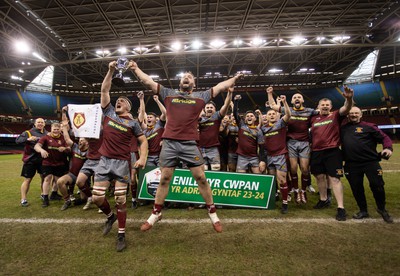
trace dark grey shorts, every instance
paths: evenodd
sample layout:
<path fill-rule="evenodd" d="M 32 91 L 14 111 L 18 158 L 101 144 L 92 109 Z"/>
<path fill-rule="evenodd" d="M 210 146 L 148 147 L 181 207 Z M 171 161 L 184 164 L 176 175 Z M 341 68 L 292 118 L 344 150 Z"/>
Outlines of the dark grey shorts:
<path fill-rule="evenodd" d="M 204 160 L 200 151 L 195 141 L 180 141 L 176 140 L 164 139 L 163 142 L 162 149 L 160 155 L 160 167 L 174 167 L 178 166 L 180 160 L 181 161 L 186 164 L 189 168 L 199 166 L 204 164 Z"/>
<path fill-rule="evenodd" d="M 236 168 L 238 170 L 246 170 L 251 167 L 258 167 L 260 162 L 258 157 L 249 157 L 238 154 L 238 156 Z"/>
<path fill-rule="evenodd" d="M 95 182 L 109 181 L 114 179 L 119 182 L 129 184 L 131 180 L 130 177 L 130 171 L 129 162 L 126 160 L 113 159 L 102 156 L 99 163 L 95 176 Z"/>
<path fill-rule="evenodd" d="M 159 167 L 159 162 L 160 164 L 159 157 L 158 155 L 148 155 L 146 163 L 146 167 L 148 166 L 152 166 Z"/>
<path fill-rule="evenodd" d="M 87 159 L 81 169 L 79 173 L 83 173 L 84 174 L 88 177 L 90 177 L 96 174 L 96 172 L 99 162 L 99 160 L 97 160 Z"/>
<path fill-rule="evenodd" d="M 219 152 L 218 147 L 211 147 L 209 148 L 201 148 L 202 155 L 204 160 L 205 164 L 220 164 L 220 156 Z"/>
<path fill-rule="evenodd" d="M 310 143 L 307 141 L 301 141 L 290 139 L 292 140 L 288 140 L 287 145 L 288 150 L 290 159 L 291 158 L 298 158 L 309 159 L 310 157 L 311 152 L 310 147 Z"/>
<path fill-rule="evenodd" d="M 269 170 L 278 170 L 283 172 L 287 172 L 288 170 L 286 162 L 286 157 L 283 153 L 282 155 L 272 156 L 267 156 L 267 166 Z"/>

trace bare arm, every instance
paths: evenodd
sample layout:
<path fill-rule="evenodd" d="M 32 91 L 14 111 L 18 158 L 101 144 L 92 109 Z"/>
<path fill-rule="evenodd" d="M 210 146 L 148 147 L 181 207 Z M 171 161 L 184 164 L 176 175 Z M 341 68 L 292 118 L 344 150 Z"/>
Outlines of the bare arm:
<path fill-rule="evenodd" d="M 138 66 L 136 62 L 132 61 L 129 62 L 129 67 L 135 74 L 144 85 L 144 86 L 153 91 L 154 95 L 158 93 L 158 83 L 157 83 L 148 75 L 141 70 Z"/>
<path fill-rule="evenodd" d="M 109 69 L 102 83 L 101 90 L 101 107 L 104 108 L 110 103 L 110 94 L 109 94 L 111 86 L 112 77 L 116 67 L 116 61 L 113 61 L 108 64 Z"/>
<path fill-rule="evenodd" d="M 269 104 L 272 109 L 278 112 L 280 112 L 280 105 L 277 105 L 274 99 L 273 94 L 273 89 L 272 87 L 268 87 L 266 90 Z"/>
<path fill-rule="evenodd" d="M 256 110 L 255 111 L 255 112 L 258 118 L 259 123 L 258 124 L 258 128 L 261 128 L 262 126 L 262 114 L 260 110 L 258 109 Z"/>
<path fill-rule="evenodd" d="M 339 109 L 339 114 L 342 116 L 344 116 L 348 114 L 353 105 L 353 97 L 354 93 L 353 89 L 350 88 L 346 86 L 344 88 L 343 96 L 345 97 L 345 101 L 343 106 Z"/>
<path fill-rule="evenodd" d="M 229 87 L 231 88 L 228 88 L 228 92 L 224 102 L 224 104 L 219 111 L 221 116 L 224 117 L 226 114 L 230 105 L 232 98 L 232 96 L 234 88 L 233 87 Z"/>
<path fill-rule="evenodd" d="M 147 117 L 145 108 L 144 95 L 143 91 L 139 91 L 137 94 L 137 96 L 139 100 L 140 106 L 139 104 L 138 120 L 140 124 L 144 123 L 144 122 L 146 118 Z"/>
<path fill-rule="evenodd" d="M 167 115 L 166 109 L 164 105 L 163 105 L 159 99 L 160 98 L 156 95 L 154 95 L 153 98 L 154 100 L 157 104 L 161 112 L 160 119 L 162 121 L 166 121 Z"/>
<path fill-rule="evenodd" d="M 47 158 L 49 155 L 47 151 L 42 148 L 42 144 L 38 143 L 34 146 L 34 150 L 39 153 L 40 153 L 42 158 Z"/>
<path fill-rule="evenodd" d="M 285 113 L 284 116 L 281 118 L 287 123 L 290 119 L 291 115 L 291 111 L 286 99 L 286 96 L 282 95 L 281 97 L 280 95 L 280 98 L 284 105 L 285 111 L 284 109 Z"/>
<path fill-rule="evenodd" d="M 148 147 L 148 142 L 145 136 L 146 135 L 142 135 L 138 137 L 137 138 L 138 142 L 140 146 L 139 147 L 140 156 L 139 160 L 137 160 L 133 166 L 135 168 L 144 168 L 146 163 Z"/>
<path fill-rule="evenodd" d="M 229 79 L 219 83 L 215 86 L 212 88 L 213 93 L 212 97 L 216 97 L 220 92 L 228 90 L 231 87 L 233 87 L 238 79 L 243 77 L 243 74 L 237 74 L 237 75 Z"/>

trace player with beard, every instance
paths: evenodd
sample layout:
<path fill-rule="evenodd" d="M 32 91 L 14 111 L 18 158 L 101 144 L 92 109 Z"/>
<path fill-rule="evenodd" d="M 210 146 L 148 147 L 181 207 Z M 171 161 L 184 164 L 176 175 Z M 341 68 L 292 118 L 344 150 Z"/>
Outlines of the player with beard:
<path fill-rule="evenodd" d="M 236 81 L 241 75 L 236 76 L 220 83 L 207 91 L 194 92 L 195 82 L 193 74 L 189 72 L 184 73 L 180 81 L 179 90 L 169 89 L 157 83 L 148 75 L 143 72 L 134 61 L 130 61 L 130 68 L 143 83 L 146 87 L 152 90 L 154 94 L 161 96 L 166 108 L 168 117 L 163 136 L 163 146 L 160 154 L 161 180 L 157 189 L 153 211 L 151 215 L 141 228 L 142 231 L 147 231 L 162 217 L 161 210 L 169 190 L 169 184 L 172 178 L 174 171 L 180 160 L 186 163 L 198 185 L 199 191 L 205 201 L 209 216 L 215 231 L 222 232 L 222 226 L 217 215 L 210 186 L 206 179 L 203 165 L 204 161 L 196 143 L 199 138 L 198 130 L 197 129 L 199 116 L 206 103 L 223 91 L 234 85 Z"/>
<path fill-rule="evenodd" d="M 336 220 L 341 221 L 346 221 L 346 213 L 343 202 L 343 185 L 339 178 L 343 176 L 342 153 L 339 147 L 341 143 L 340 138 L 340 126 L 342 121 L 351 109 L 353 102 L 353 90 L 345 86 L 343 94 L 345 101 L 343 106 L 338 110 L 331 112 L 332 108 L 332 103 L 330 99 L 324 98 L 319 101 L 318 108 L 321 114 L 311 117 L 312 152 L 310 160 L 311 172 L 315 177 L 318 185 L 320 198 L 318 202 L 313 208 L 318 209 L 324 208 L 330 206 L 330 202 L 327 197 L 327 185 L 330 183 L 337 202 L 337 209 Z"/>
<path fill-rule="evenodd" d="M 304 100 L 302 94 L 297 93 L 292 96 L 291 102 L 292 106 L 290 109 L 292 115 L 288 123 L 287 140 L 287 146 L 289 154 L 291 185 L 295 191 L 296 203 L 307 203 L 306 188 L 308 187 L 311 192 L 315 191 L 311 184 L 311 177 L 309 169 L 310 159 L 310 146 L 309 129 L 312 115 L 318 115 L 318 111 L 314 109 L 304 107 Z M 279 112 L 285 112 L 285 108 L 281 108 L 281 106 L 276 104 L 273 98 L 273 88 L 268 86 L 267 90 L 268 100 L 270 104 L 271 108 Z M 297 171 L 299 165 L 301 173 L 301 189 L 299 192 L 298 177 Z"/>
<path fill-rule="evenodd" d="M 21 175 L 25 178 L 21 186 L 21 206 L 24 207 L 30 206 L 27 200 L 27 194 L 29 190 L 31 182 L 37 171 L 41 178 L 41 189 L 43 195 L 43 189 L 42 187 L 44 178 L 42 170 L 42 159 L 40 154 L 34 150 L 34 147 L 41 137 L 47 135 L 47 131 L 45 129 L 45 122 L 43 118 L 37 118 L 34 123 L 34 127 L 21 133 L 16 139 L 16 144 L 25 144 L 24 149 L 22 160 L 23 160 L 23 165 Z"/>
<path fill-rule="evenodd" d="M 282 197 L 282 202 L 281 213 L 285 215 L 288 211 L 288 202 L 287 167 L 286 160 L 287 148 L 286 144 L 287 124 L 291 116 L 291 112 L 286 100 L 286 96 L 280 96 L 280 100 L 284 105 L 285 109 L 285 113 L 281 119 L 275 110 L 271 109 L 267 112 L 267 116 L 268 124 L 262 126 L 261 130 L 264 135 L 265 143 L 265 149 L 267 153 L 267 166 L 268 174 L 276 176 Z"/>
<path fill-rule="evenodd" d="M 111 82 L 113 74 L 116 69 L 116 60 L 109 63 L 109 69 L 103 81 L 101 88 L 101 104 L 103 111 L 103 142 L 99 151 L 102 155 L 95 175 L 95 181 L 93 189 L 93 201 L 102 211 L 108 217 L 102 234 L 105 235 L 109 233 L 114 222 L 118 219 L 118 235 L 116 248 L 118 252 L 126 248 L 125 234 L 126 216 L 126 196 L 127 188 L 130 182 L 130 161 L 131 157 L 130 153 L 132 137 L 136 136 L 140 145 L 140 152 L 147 152 L 147 141 L 137 121 L 131 119 L 130 112 L 132 104 L 128 98 L 123 96 L 119 97 L 116 102 L 115 107 L 110 104 L 110 94 Z M 114 214 L 105 196 L 111 180 L 115 180 L 115 189 L 114 193 L 117 211 L 117 215 Z M 144 167 L 146 158 L 146 154 L 142 154 L 133 166 L 136 167 Z"/>
<path fill-rule="evenodd" d="M 226 114 L 227 112 L 232 98 L 233 88 L 229 88 L 228 92 L 223 105 L 219 111 L 216 111 L 216 107 L 215 103 L 211 101 L 206 104 L 204 110 L 204 116 L 200 117 L 199 122 L 199 129 L 200 135 L 199 144 L 202 155 L 205 162 L 204 165 L 206 170 L 210 169 L 214 171 L 219 171 L 221 167 L 220 155 L 218 147 L 220 146 L 219 137 L 220 127 L 222 119 Z"/>
<path fill-rule="evenodd" d="M 63 176 L 66 170 L 65 162 L 66 158 L 66 154 L 70 149 L 66 144 L 64 137 L 61 134 L 61 129 L 59 123 L 53 123 L 51 126 L 51 131 L 48 135 L 41 137 L 37 143 L 34 148 L 35 151 L 41 154 L 42 159 L 42 163 L 43 175 L 45 176 L 43 184 L 43 200 L 42 207 L 49 207 L 49 197 L 48 195 L 50 186 L 53 181 L 57 181 L 59 177 Z M 57 194 L 57 191 L 53 191 L 52 194 Z"/>
<path fill-rule="evenodd" d="M 255 123 L 257 119 L 254 111 L 247 111 L 243 119 L 239 118 L 238 108 L 238 104 L 241 97 L 240 95 L 236 95 L 234 99 L 234 108 L 233 112 L 236 122 L 238 122 L 238 147 L 236 152 L 238 155 L 237 165 L 236 168 L 236 172 L 240 172 L 244 173 L 250 168 L 252 173 L 260 174 L 264 171 L 266 167 L 265 158 L 264 143 L 264 139 L 263 135 L 261 131 Z"/>
<path fill-rule="evenodd" d="M 62 195 L 64 200 L 64 203 L 61 209 L 63 211 L 70 207 L 72 203 L 68 189 L 72 187 L 76 182 L 77 177 L 82 167 L 87 159 L 86 157 L 89 146 L 88 139 L 81 137 L 77 145 L 70 137 L 69 132 L 68 121 L 63 108 L 63 113 L 62 130 L 64 138 L 68 147 L 70 147 L 72 152 L 72 156 L 70 162 L 69 172 L 61 177 L 57 180 L 57 184 Z"/>
<path fill-rule="evenodd" d="M 345 125 L 341 127 L 341 133 L 342 149 L 344 154 L 345 166 L 345 175 L 351 187 L 354 198 L 355 198 L 360 211 L 352 216 L 355 219 L 361 219 L 369 217 L 363 182 L 365 174 L 367 178 L 377 206 L 377 211 L 387 223 L 393 223 L 393 220 L 385 208 L 386 204 L 386 198 L 384 186 L 383 173 L 382 168 L 379 163 L 382 158 L 389 159 L 393 152 L 392 141 L 386 134 L 375 125 L 367 122 L 361 121 L 362 113 L 358 107 L 353 107 L 350 111 L 348 117 L 349 122 Z M 376 149 L 378 143 L 382 144 L 383 148 L 382 152 L 379 154 Z"/>

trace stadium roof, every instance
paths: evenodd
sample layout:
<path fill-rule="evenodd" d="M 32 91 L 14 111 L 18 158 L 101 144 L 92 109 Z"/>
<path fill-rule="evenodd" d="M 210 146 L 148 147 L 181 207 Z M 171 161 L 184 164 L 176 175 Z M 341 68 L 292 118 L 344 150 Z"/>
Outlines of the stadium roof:
<path fill-rule="evenodd" d="M 135 60 L 143 70 L 165 86 L 177 87 L 180 72 L 191 71 L 197 76 L 197 88 L 208 88 L 240 71 L 244 72 L 249 76 L 238 84 L 240 89 L 259 90 L 269 85 L 281 85 L 285 87 L 326 86 L 341 85 L 369 54 L 375 50 L 379 50 L 374 77 L 378 79 L 398 77 L 400 73 L 400 5 L 398 1 L 378 0 L 284 0 L 280 1 L 262 0 L 173 0 L 156 1 L 152 0 L 70 0 L 66 1 L 56 0 L 43 1 L 29 0 L 15 1 L 5 0 L 0 3 L 0 86 L 15 87 L 15 83 L 23 89 L 49 65 L 54 65 L 53 93 L 73 93 L 77 91 L 98 92 L 109 62 L 123 55 Z M 125 73 L 127 83 L 123 91 L 131 92 L 145 89 L 132 73 Z M 26 54 L 16 53 L 15 41 L 23 38 L 31 48 Z M 120 48 L 124 48 L 127 52 L 121 55 Z"/>

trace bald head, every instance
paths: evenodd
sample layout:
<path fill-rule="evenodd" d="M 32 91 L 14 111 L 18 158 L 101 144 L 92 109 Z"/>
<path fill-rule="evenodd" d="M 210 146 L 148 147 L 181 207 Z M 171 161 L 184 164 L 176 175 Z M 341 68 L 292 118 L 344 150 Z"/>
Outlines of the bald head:
<path fill-rule="evenodd" d="M 348 116 L 349 121 L 352 123 L 359 123 L 362 117 L 362 112 L 360 108 L 353 106 L 350 110 Z"/>

